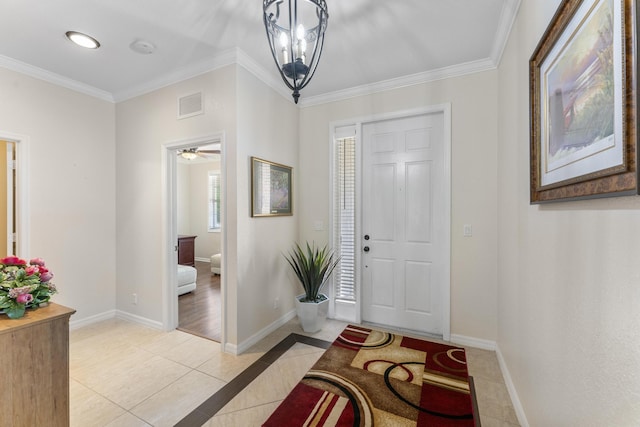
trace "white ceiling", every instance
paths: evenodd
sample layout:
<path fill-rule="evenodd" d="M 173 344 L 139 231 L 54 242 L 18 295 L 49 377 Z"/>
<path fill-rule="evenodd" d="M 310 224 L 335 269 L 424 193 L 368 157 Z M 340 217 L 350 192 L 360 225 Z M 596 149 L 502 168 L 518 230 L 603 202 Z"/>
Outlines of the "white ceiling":
<path fill-rule="evenodd" d="M 0 0 L 0 66 L 16 70 L 112 101 L 119 101 L 233 62 L 240 62 L 283 93 L 288 93 L 277 72 L 269 50 L 262 19 L 262 3 L 258 0 Z M 391 87 L 494 68 L 499 60 L 520 0 L 327 0 L 329 20 L 323 53 L 315 76 L 302 92 L 301 100 L 375 87 Z M 82 49 L 69 42 L 64 35 L 69 30 L 84 32 L 98 39 L 102 46 L 96 50 Z M 151 41 L 157 50 L 148 56 L 134 52 L 128 46 L 137 39 Z"/>

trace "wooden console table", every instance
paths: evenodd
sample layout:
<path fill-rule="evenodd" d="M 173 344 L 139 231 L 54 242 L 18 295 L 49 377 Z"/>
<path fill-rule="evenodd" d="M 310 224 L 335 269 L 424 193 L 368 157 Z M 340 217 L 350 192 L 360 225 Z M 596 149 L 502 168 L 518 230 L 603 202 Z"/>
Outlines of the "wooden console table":
<path fill-rule="evenodd" d="M 3 418 L 2 425 L 16 427 L 38 426 L 67 427 L 70 421 L 69 410 L 69 319 L 75 310 L 53 303 L 45 307 L 26 311 L 24 317 L 17 319 L 10 319 L 4 314 L 0 314 L 0 361 L 3 379 L 0 389 L 0 412 Z"/>
<path fill-rule="evenodd" d="M 197 236 L 193 235 L 178 235 L 178 264 L 191 266 L 195 266 L 195 240 Z"/>

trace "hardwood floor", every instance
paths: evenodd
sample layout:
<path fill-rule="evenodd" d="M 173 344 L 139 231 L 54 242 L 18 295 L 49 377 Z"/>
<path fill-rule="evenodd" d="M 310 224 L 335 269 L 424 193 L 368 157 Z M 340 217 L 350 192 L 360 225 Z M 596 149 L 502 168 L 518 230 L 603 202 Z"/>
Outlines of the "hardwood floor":
<path fill-rule="evenodd" d="M 188 333 L 220 342 L 221 336 L 221 307 L 220 284 L 220 276 L 212 274 L 210 270 L 210 263 L 204 262 L 196 261 L 197 276 L 196 287 L 194 291 L 179 296 L 178 308 L 179 312 L 179 322 L 178 329 Z"/>

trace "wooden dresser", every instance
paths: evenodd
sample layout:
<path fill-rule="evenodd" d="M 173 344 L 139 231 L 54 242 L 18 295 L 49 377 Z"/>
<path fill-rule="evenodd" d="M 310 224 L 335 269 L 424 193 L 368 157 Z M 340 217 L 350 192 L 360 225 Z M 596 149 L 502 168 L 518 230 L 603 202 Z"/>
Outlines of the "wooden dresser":
<path fill-rule="evenodd" d="M 195 240 L 197 236 L 193 235 L 178 235 L 178 264 L 191 266 L 195 266 Z"/>
<path fill-rule="evenodd" d="M 46 307 L 26 311 L 24 317 L 17 319 L 10 319 L 4 314 L 0 314 L 0 364 L 3 378 L 0 390 L 0 412 L 2 416 L 1 426 L 22 427 L 42 426 L 57 427 L 68 427 L 70 422 L 69 409 L 69 319 L 75 310 L 53 303 Z"/>

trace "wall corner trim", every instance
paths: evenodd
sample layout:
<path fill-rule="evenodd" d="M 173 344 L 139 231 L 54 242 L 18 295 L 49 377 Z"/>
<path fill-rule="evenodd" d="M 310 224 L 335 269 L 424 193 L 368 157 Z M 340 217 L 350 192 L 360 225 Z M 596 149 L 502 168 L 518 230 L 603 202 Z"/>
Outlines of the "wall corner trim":
<path fill-rule="evenodd" d="M 285 314 L 281 317 L 256 333 L 236 346 L 228 343 L 225 346 L 224 351 L 234 354 L 241 354 L 270 334 L 291 320 L 296 316 L 296 311 L 293 309 Z"/>
<path fill-rule="evenodd" d="M 530 427 L 526 415 L 513 382 L 505 360 L 499 347 L 496 345 L 495 351 L 504 380 L 516 414 L 519 424 L 523 427 Z"/>
<path fill-rule="evenodd" d="M 495 351 L 497 346 L 495 341 L 486 340 L 467 336 L 455 334 L 451 334 L 450 338 L 450 342 L 459 345 L 472 347 L 491 351 Z"/>

